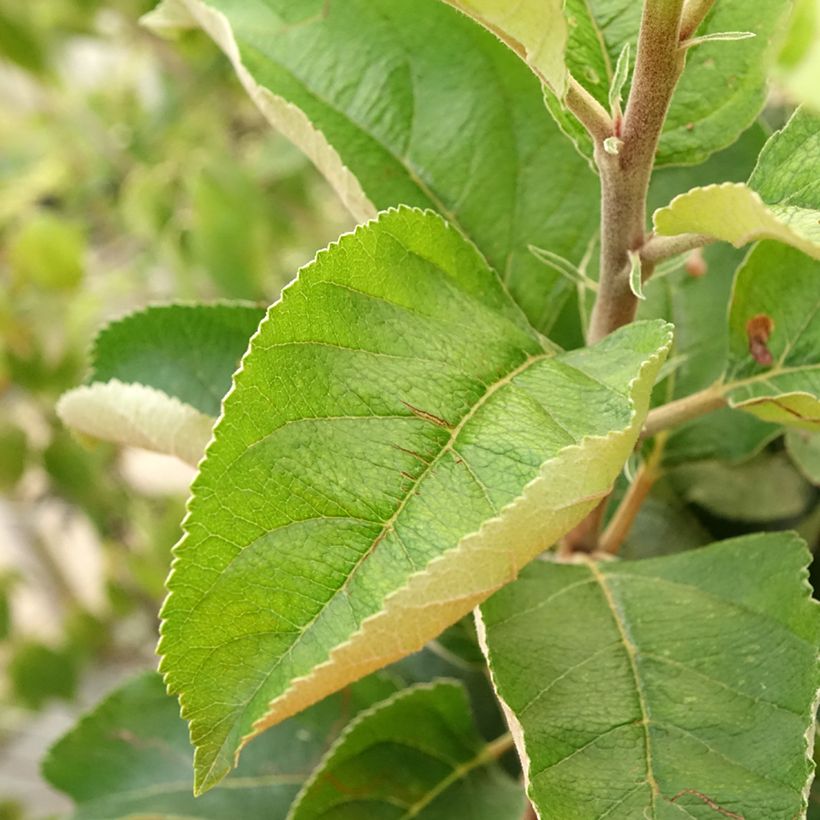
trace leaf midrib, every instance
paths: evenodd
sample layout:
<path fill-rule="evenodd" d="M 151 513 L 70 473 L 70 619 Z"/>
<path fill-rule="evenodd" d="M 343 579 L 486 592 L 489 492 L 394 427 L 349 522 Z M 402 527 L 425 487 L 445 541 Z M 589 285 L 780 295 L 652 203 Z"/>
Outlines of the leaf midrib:
<path fill-rule="evenodd" d="M 604 575 L 593 561 L 587 561 L 589 570 L 593 577 L 600 587 L 604 600 L 609 610 L 621 638 L 629 663 L 634 682 L 642 717 L 641 724 L 643 728 L 646 766 L 646 781 L 650 788 L 652 810 L 655 814 L 656 799 L 661 793 L 654 772 L 652 762 L 652 747 L 649 728 L 651 718 L 647 700 L 637 663 L 638 650 L 631 637 L 629 626 L 618 605 L 615 596 Z"/>
<path fill-rule="evenodd" d="M 496 392 L 508 384 L 516 377 L 538 362 L 554 357 L 554 353 L 546 352 L 538 355 L 527 355 L 524 361 L 490 386 L 476 403 L 472 405 L 452 431 L 449 439 L 414 481 L 389 519 L 383 523 L 381 530 L 352 568 L 342 584 L 322 606 L 316 614 L 302 629 L 297 637 L 274 663 L 269 671 L 244 702 L 231 723 L 234 727 L 244 719 L 248 707 L 284 661 L 289 657 L 305 636 L 309 634 L 314 625 L 338 596 L 344 593 L 364 562 L 393 527 L 409 501 L 416 493 L 417 489 L 447 452 L 451 451 L 458 437 L 465 426 Z M 230 731 L 218 747 L 204 782 L 210 777 L 228 742 Z M 255 734 L 253 727 L 251 732 L 243 737 L 243 741 Z"/>

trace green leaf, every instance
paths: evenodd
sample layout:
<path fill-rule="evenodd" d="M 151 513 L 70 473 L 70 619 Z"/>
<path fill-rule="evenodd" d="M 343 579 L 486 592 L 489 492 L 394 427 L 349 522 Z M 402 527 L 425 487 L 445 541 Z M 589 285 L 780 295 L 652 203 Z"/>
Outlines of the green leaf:
<path fill-rule="evenodd" d="M 697 188 L 677 197 L 667 206 L 654 213 L 655 231 L 663 236 L 690 232 L 705 235 L 729 242 L 738 247 L 758 239 L 775 239 L 791 245 L 820 260 L 820 181 L 816 172 L 820 155 L 820 117 L 806 109 L 798 109 L 783 129 L 772 136 L 762 151 L 757 165 L 747 183 L 726 183 Z"/>
<path fill-rule="evenodd" d="M 152 307 L 127 315 L 102 329 L 95 340 L 92 357 L 90 384 L 67 392 L 56 406 L 59 416 L 66 425 L 90 437 L 149 449 L 174 455 L 192 464 L 198 463 L 209 439 L 215 418 L 250 337 L 264 315 L 264 309 L 244 303 L 219 303 L 211 305 L 169 305 Z"/>
<path fill-rule="evenodd" d="M 662 134 L 656 160 L 658 167 L 702 162 L 711 154 L 732 144 L 755 120 L 766 100 L 768 67 L 772 60 L 772 42 L 778 40 L 791 8 L 789 0 L 762 0 L 752 6 L 743 0 L 720 0 L 698 31 L 699 39 L 741 30 L 757 36 L 733 43 L 704 41 L 688 54 L 686 66 L 672 101 Z M 570 72 L 603 106 L 607 106 L 616 73 L 613 69 L 626 44 L 636 45 L 643 4 L 621 0 L 596 0 L 595 4 L 580 0 L 567 0 L 566 8 L 570 29 L 566 58 Z M 547 104 L 562 129 L 572 137 L 581 152 L 589 158 L 592 153 L 592 142 L 572 116 L 562 108 L 557 97 L 547 91 Z"/>
<path fill-rule="evenodd" d="M 663 454 L 663 464 L 669 466 L 700 460 L 716 460 L 732 464 L 739 464 L 758 454 L 766 445 L 782 434 L 782 427 L 776 424 L 768 423 L 747 413 L 739 413 L 729 408 L 723 408 L 684 424 L 672 431 Z"/>
<path fill-rule="evenodd" d="M 231 377 L 237 368 L 250 338 L 266 313 L 264 307 L 238 302 L 224 302 L 211 304 L 173 304 L 150 307 L 127 315 L 100 329 L 93 345 L 90 382 L 104 382 L 113 380 L 150 386 L 180 400 L 207 415 L 215 417 L 219 414 L 222 400 L 231 385 Z"/>
<path fill-rule="evenodd" d="M 74 696 L 77 685 L 77 663 L 68 649 L 57 649 L 38 642 L 28 641 L 14 647 L 7 666 L 9 680 L 14 697 L 27 707 L 34 710 L 39 709 L 48 701 L 55 698 L 69 699 Z"/>
<path fill-rule="evenodd" d="M 515 575 L 519 568 L 568 530 L 606 495 L 635 443 L 655 377 L 670 343 L 670 327 L 662 322 L 634 323 L 593 348 L 557 355 L 528 324 L 482 257 L 436 214 L 403 208 L 347 235 L 302 271 L 262 324 L 238 374 L 198 477 L 162 613 L 161 667 L 172 692 L 179 692 L 196 751 L 197 789 L 209 788 L 228 771 L 241 747 L 258 732 L 367 673 L 419 648 Z M 198 675 L 204 662 L 214 674 Z"/>
<path fill-rule="evenodd" d="M 820 434 L 814 434 L 799 430 L 791 430 L 786 434 L 785 441 L 787 450 L 792 460 L 806 478 L 814 484 L 820 486 Z"/>
<path fill-rule="evenodd" d="M 521 820 L 524 808 L 523 789 L 497 766 L 496 759 L 513 746 L 508 734 L 489 744 L 483 741 L 474 727 L 465 690 L 456 683 L 444 681 L 407 689 L 362 713 L 349 725 L 319 765 L 294 804 L 288 820 L 342 820 L 366 815 L 375 818 L 418 818 L 422 820 L 449 820 L 456 817 L 468 817 L 472 820 Z"/>
<path fill-rule="evenodd" d="M 629 283 L 630 288 L 634 296 L 638 299 L 642 301 L 646 298 L 643 292 L 642 269 L 640 254 L 634 251 L 629 251 L 629 260 L 630 264 Z"/>
<path fill-rule="evenodd" d="M 727 395 L 731 406 L 747 411 L 766 421 L 797 427 L 811 431 L 820 428 L 820 323 L 817 319 L 820 308 L 820 264 L 795 250 L 775 242 L 764 242 L 755 247 L 737 273 L 729 315 L 730 342 L 728 367 L 725 378 Z"/>
<path fill-rule="evenodd" d="M 794 102 L 807 105 L 816 111 L 820 111 L 820 84 L 816 81 L 820 73 L 820 0 L 797 0 L 789 31 L 779 57 L 775 72 L 775 76 Z"/>
<path fill-rule="evenodd" d="M 535 561 L 517 580 L 480 607 L 487 652 L 496 688 L 508 709 L 527 777 L 529 796 L 544 817 L 668 818 L 702 817 L 787 818 L 803 816 L 812 768 L 810 759 L 817 680 L 818 612 L 805 577 L 809 555 L 802 541 L 789 533 L 740 538 L 674 556 L 636 561 L 585 561 L 574 566 Z"/>
<path fill-rule="evenodd" d="M 749 461 L 739 465 L 729 465 L 720 462 L 706 461 L 681 465 L 670 472 L 670 480 L 685 499 L 698 505 L 712 514 L 731 521 L 762 522 L 796 519 L 810 508 L 814 498 L 813 489 L 798 472 L 783 453 L 772 454 L 764 453 Z"/>
<path fill-rule="evenodd" d="M 128 817 L 184 818 L 283 818 L 301 786 L 346 723 L 361 711 L 396 691 L 396 686 L 384 677 L 369 677 L 272 730 L 244 759 L 240 771 L 223 786 L 196 800 L 192 792 L 191 751 L 185 724 L 179 717 L 177 702 L 166 694 L 160 676 L 152 672 L 136 677 L 109 695 L 51 748 L 43 764 L 43 774 L 50 784 L 72 798 L 76 805 L 75 820 L 105 820 Z"/>
<path fill-rule="evenodd" d="M 245 87 L 273 125 L 300 147 L 326 176 L 358 222 L 371 218 L 380 210 L 401 204 L 435 209 L 480 249 L 538 330 L 549 333 L 575 289 L 530 254 L 529 245 L 546 248 L 578 265 L 598 225 L 598 182 L 563 137 L 544 108 L 540 82 L 521 60 L 486 30 L 440 0 L 348 0 L 344 3 L 302 0 L 177 0 L 162 5 L 163 15 L 187 13 L 188 19 L 203 27 L 230 58 Z"/>
<path fill-rule="evenodd" d="M 471 17 L 494 34 L 528 64 L 535 74 L 560 97 L 565 93 L 568 75 L 565 60 L 567 25 L 563 10 L 563 0 L 525 0 L 511 4 L 506 0 L 444 0 L 449 4 Z"/>
<path fill-rule="evenodd" d="M 623 46 L 617 60 L 609 92 L 608 102 L 611 112 L 620 111 L 623 100 L 623 90 L 628 78 L 630 70 L 630 56 L 631 46 L 628 41 Z"/>

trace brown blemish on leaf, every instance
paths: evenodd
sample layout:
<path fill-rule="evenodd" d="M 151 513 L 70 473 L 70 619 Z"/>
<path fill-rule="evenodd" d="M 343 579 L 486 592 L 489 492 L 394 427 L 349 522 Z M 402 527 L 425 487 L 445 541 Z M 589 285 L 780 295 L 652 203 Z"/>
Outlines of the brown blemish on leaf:
<path fill-rule="evenodd" d="M 722 807 L 711 798 L 703 793 L 693 789 L 684 789 L 676 794 L 675 796 L 669 799 L 669 803 L 674 803 L 680 798 L 685 795 L 691 795 L 701 800 L 712 809 L 725 817 L 732 818 L 732 820 L 746 820 L 744 815 L 732 812 Z"/>
<path fill-rule="evenodd" d="M 771 366 L 775 361 L 768 347 L 768 342 L 775 326 L 771 317 L 765 314 L 759 314 L 749 319 L 746 325 L 746 329 L 749 346 L 749 351 L 755 361 L 764 366 Z"/>
<path fill-rule="evenodd" d="M 429 466 L 430 462 L 417 452 L 413 450 L 408 449 L 398 445 L 394 444 L 393 447 L 398 450 L 404 453 L 413 457 L 426 466 Z"/>
<path fill-rule="evenodd" d="M 429 412 L 416 407 L 404 401 L 400 402 L 405 406 L 417 417 L 427 421 L 445 429 L 451 429 L 452 427 L 447 421 Z"/>

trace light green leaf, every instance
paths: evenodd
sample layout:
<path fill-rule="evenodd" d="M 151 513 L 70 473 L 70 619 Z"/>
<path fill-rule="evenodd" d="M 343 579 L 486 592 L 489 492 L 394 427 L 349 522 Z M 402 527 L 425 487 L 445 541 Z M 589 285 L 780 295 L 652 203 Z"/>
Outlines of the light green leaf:
<path fill-rule="evenodd" d="M 656 160 L 658 167 L 702 162 L 711 154 L 732 144 L 755 120 L 766 100 L 768 68 L 773 59 L 772 49 L 786 23 L 791 7 L 790 0 L 761 0 L 752 5 L 744 0 L 720 0 L 714 7 L 698 31 L 699 46 L 688 54 L 686 66 L 672 101 L 662 134 Z M 566 9 L 570 27 L 566 58 L 569 71 L 604 107 L 615 75 L 613 68 L 626 43 L 635 45 L 639 29 L 642 4 L 628 0 L 567 0 Z M 561 127 L 573 140 L 584 155 L 591 157 L 592 143 L 575 119 L 560 106 L 559 98 L 547 91 L 547 105 Z M 748 32 L 757 36 L 737 42 L 710 42 L 706 39 L 737 31 Z"/>
<path fill-rule="evenodd" d="M 807 105 L 815 111 L 820 111 L 820 83 L 816 80 L 820 73 L 820 0 L 797 0 L 788 35 L 779 56 L 775 72 L 775 77 L 795 103 Z"/>
<path fill-rule="evenodd" d="M 663 236 L 690 232 L 702 234 L 729 242 L 738 247 L 758 239 L 775 239 L 798 248 L 807 254 L 820 259 L 820 178 L 817 173 L 820 156 L 820 116 L 801 108 L 792 117 L 784 128 L 772 136 L 761 153 L 757 166 L 746 184 L 728 183 L 697 188 L 677 197 L 667 206 L 654 213 L 655 231 Z"/>
<path fill-rule="evenodd" d="M 727 31 L 723 32 L 715 32 L 692 38 L 687 41 L 681 46 L 688 49 L 695 47 L 705 43 L 714 42 L 730 42 L 752 38 L 757 36 L 754 32 L 742 31 Z"/>
<path fill-rule="evenodd" d="M 465 690 L 459 684 L 445 681 L 406 689 L 359 715 L 342 734 L 319 765 L 294 804 L 288 820 L 341 820 L 366 815 L 373 818 L 418 818 L 422 820 L 448 820 L 461 816 L 473 820 L 521 820 L 524 808 L 524 790 L 497 766 L 497 758 L 513 746 L 508 734 L 489 744 L 482 740 L 473 723 Z"/>
<path fill-rule="evenodd" d="M 646 298 L 643 292 L 642 273 L 642 268 L 640 254 L 634 251 L 629 251 L 629 260 L 630 264 L 629 283 L 631 291 L 636 298 L 643 301 Z"/>
<path fill-rule="evenodd" d="M 609 92 L 608 100 L 610 109 L 613 112 L 620 111 L 623 100 L 623 90 L 628 78 L 630 69 L 630 56 L 631 46 L 628 41 L 623 46 L 617 60 Z"/>
<path fill-rule="evenodd" d="M 727 396 L 731 405 L 751 413 L 766 421 L 798 427 L 811 431 L 820 428 L 820 323 L 817 319 L 820 308 L 820 264 L 797 251 L 775 242 L 764 242 L 755 247 L 737 273 L 729 315 L 730 344 L 728 369 L 725 378 Z"/>
<path fill-rule="evenodd" d="M 792 460 L 806 478 L 814 484 L 820 486 L 820 433 L 810 433 L 799 430 L 791 430 L 786 434 L 785 441 L 787 450 Z"/>
<path fill-rule="evenodd" d="M 520 755 L 525 763 L 529 795 L 543 817 L 628 819 L 641 818 L 729 817 L 762 820 L 803 816 L 806 808 L 817 684 L 818 610 L 810 598 L 806 567 L 810 557 L 802 541 L 793 535 L 780 533 L 736 539 L 675 556 L 636 561 L 587 561 L 572 566 L 535 561 L 518 580 L 481 606 L 485 643 L 495 685 L 509 712 Z"/>
<path fill-rule="evenodd" d="M 196 482 L 162 615 L 161 668 L 192 724 L 198 791 L 212 786 L 232 767 L 239 749 L 260 731 L 367 673 L 415 650 L 515 576 L 520 567 L 566 532 L 606 495 L 634 445 L 648 403 L 649 391 L 670 343 L 670 326 L 660 322 L 631 324 L 593 348 L 555 356 L 534 331 L 479 254 L 437 215 L 404 208 L 386 213 L 320 254 L 274 306 L 251 344 Z"/>
<path fill-rule="evenodd" d="M 265 312 L 262 308 L 242 303 L 220 303 L 211 305 L 171 305 L 151 307 L 128 315 L 107 325 L 97 336 L 93 348 L 90 384 L 70 391 L 59 400 L 57 411 L 64 424 L 89 437 L 140 447 L 174 455 L 191 464 L 198 462 L 210 437 L 212 427 L 241 356 Z"/>
<path fill-rule="evenodd" d="M 567 72 L 564 56 L 567 38 L 567 25 L 563 10 L 563 0 L 525 0 L 511 4 L 506 0 L 444 0 L 471 17 L 494 34 L 525 61 L 539 78 L 555 93 L 562 97 L 566 90 Z"/>
<path fill-rule="evenodd" d="M 505 280 L 510 292 L 539 331 L 549 333 L 575 289 L 553 270 L 540 264 L 529 251 L 529 245 L 546 248 L 578 265 L 598 224 L 598 181 L 555 126 L 544 108 L 540 82 L 521 60 L 481 26 L 439 0 L 347 0 L 343 3 L 318 0 L 176 0 L 163 6 L 166 15 L 182 10 L 211 36 L 228 55 L 245 87 L 270 121 L 307 154 L 327 178 L 359 222 L 374 216 L 377 211 L 401 204 L 435 209 L 476 246 Z"/>
<path fill-rule="evenodd" d="M 135 677 L 108 696 L 52 747 L 43 764 L 43 774 L 49 783 L 72 798 L 75 804 L 74 820 L 106 820 L 130 817 L 179 818 L 219 820 L 230 817 L 264 820 L 284 817 L 296 794 L 336 736 L 356 714 L 395 692 L 397 686 L 385 677 L 370 677 L 333 696 L 271 731 L 244 759 L 239 773 L 205 796 L 195 799 L 192 790 L 191 751 L 185 724 L 179 717 L 177 702 L 166 694 L 160 676 L 152 672 Z"/>
<path fill-rule="evenodd" d="M 128 446 L 138 447 L 174 456 L 192 465 L 196 465 L 203 453 L 211 434 L 214 418 L 203 414 L 194 408 L 159 390 L 140 384 L 125 384 L 115 379 L 79 387 L 69 391 L 61 397 L 56 407 L 57 413 L 63 424 L 79 433 L 92 438 Z"/>

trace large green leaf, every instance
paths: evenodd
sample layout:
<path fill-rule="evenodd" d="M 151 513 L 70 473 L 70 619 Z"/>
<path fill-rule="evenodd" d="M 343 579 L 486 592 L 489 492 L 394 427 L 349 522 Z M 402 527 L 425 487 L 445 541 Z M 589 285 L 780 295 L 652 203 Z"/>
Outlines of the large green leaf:
<path fill-rule="evenodd" d="M 764 104 L 767 92 L 766 79 L 773 41 L 784 26 L 792 4 L 787 0 L 762 0 L 753 4 L 739 0 L 720 0 L 697 32 L 699 36 L 739 30 L 757 33 L 756 37 L 742 41 L 705 43 L 689 50 L 686 66 L 672 101 L 662 134 L 656 161 L 658 166 L 698 163 L 735 141 L 754 121 Z M 566 61 L 571 73 L 604 107 L 608 107 L 608 96 L 616 63 L 624 45 L 630 44 L 634 55 L 643 4 L 626 0 L 567 0 L 566 9 L 570 24 Z M 562 109 L 557 96 L 547 91 L 548 108 L 585 156 L 592 156 L 592 142 L 571 115 Z"/>
<path fill-rule="evenodd" d="M 197 818 L 219 820 L 229 817 L 267 820 L 284 818 L 301 786 L 348 721 L 361 711 L 395 692 L 397 686 L 385 677 L 370 677 L 333 696 L 273 730 L 244 759 L 239 773 L 208 794 L 195 800 L 193 793 L 188 734 L 179 714 L 177 702 L 166 694 L 160 676 L 153 672 L 136 677 L 112 693 L 51 748 L 42 767 L 47 780 L 75 801 L 75 820 L 109 820 L 113 818 Z"/>
<path fill-rule="evenodd" d="M 360 222 L 380 210 L 400 204 L 436 209 L 472 241 L 504 278 L 512 294 L 538 329 L 548 332 L 574 288 L 530 253 L 530 245 L 547 249 L 578 263 L 598 227 L 597 181 L 544 111 L 540 82 L 516 56 L 487 31 L 439 0 L 347 0 L 343 3 L 310 0 L 172 0 L 153 15 L 154 25 L 179 24 L 182 12 L 206 29 L 230 58 L 246 88 L 271 122 L 310 156 Z"/>
<path fill-rule="evenodd" d="M 366 816 L 378 820 L 409 818 L 440 820 L 462 817 L 472 820 L 521 820 L 525 800 L 521 786 L 501 770 L 496 759 L 512 746 L 508 735 L 492 743 L 484 742 L 474 727 L 465 690 L 456 683 L 444 681 L 407 689 L 361 714 L 350 724 L 324 758 L 294 804 L 288 820 L 346 820 Z"/>
<path fill-rule="evenodd" d="M 746 184 L 728 183 L 697 188 L 677 197 L 667 206 L 654 213 L 655 231 L 663 236 L 690 232 L 702 234 L 730 242 L 738 247 L 758 239 L 776 239 L 791 245 L 816 258 L 820 258 L 820 177 L 817 172 L 820 155 L 820 116 L 806 109 L 798 109 L 783 129 L 772 136 L 761 153 L 757 166 Z"/>
<path fill-rule="evenodd" d="M 820 273 L 820 263 L 793 249 L 775 242 L 763 242 L 754 249 L 737 272 L 729 316 L 730 341 L 728 366 L 725 381 L 730 404 L 771 422 L 815 430 L 820 427 Z"/>
<path fill-rule="evenodd" d="M 63 422 L 81 433 L 99 439 L 143 447 L 175 455 L 194 464 L 200 459 L 234 371 L 264 313 L 264 309 L 246 303 L 219 303 L 210 305 L 182 304 L 149 307 L 113 322 L 101 330 L 94 343 L 89 384 L 70 391 L 61 398 L 57 410 Z"/>
<path fill-rule="evenodd" d="M 228 771 L 241 747 L 255 734 L 364 674 L 420 647 L 515 575 L 523 565 L 567 531 L 606 495 L 635 443 L 647 407 L 650 389 L 670 343 L 670 327 L 662 322 L 638 323 L 613 334 L 594 348 L 557 355 L 531 327 L 477 251 L 434 213 L 402 208 L 346 236 L 305 269 L 269 313 L 244 360 L 198 477 L 163 610 L 162 668 L 171 691 L 179 693 L 196 748 L 197 789 L 211 787 Z"/>
<path fill-rule="evenodd" d="M 488 656 L 497 690 L 507 707 L 527 773 L 529 795 L 543 817 L 578 818 L 603 817 L 614 820 L 729 817 L 762 820 L 803 816 L 812 766 L 810 761 L 817 682 L 818 612 L 806 580 L 807 551 L 801 540 L 789 533 L 745 537 L 674 556 L 636 561 L 587 561 L 572 566 L 536 561 L 517 580 L 480 607 Z"/>

